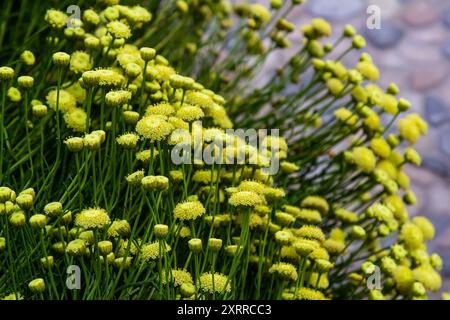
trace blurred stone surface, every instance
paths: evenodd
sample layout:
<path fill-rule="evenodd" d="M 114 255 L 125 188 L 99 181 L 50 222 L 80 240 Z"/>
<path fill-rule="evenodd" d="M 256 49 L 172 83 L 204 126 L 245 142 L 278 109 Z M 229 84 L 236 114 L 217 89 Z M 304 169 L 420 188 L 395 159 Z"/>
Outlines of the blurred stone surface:
<path fill-rule="evenodd" d="M 426 119 L 430 125 L 434 126 L 438 126 L 450 120 L 450 106 L 444 101 L 441 98 L 434 95 L 430 95 L 426 97 L 425 108 Z"/>
<path fill-rule="evenodd" d="M 442 152 L 446 155 L 450 157 L 450 126 L 448 126 L 443 130 L 441 132 L 439 138 L 439 146 Z"/>
<path fill-rule="evenodd" d="M 449 187 L 445 182 L 441 181 L 442 182 L 436 182 L 431 185 L 428 192 L 429 201 L 427 211 L 430 214 L 442 215 L 447 217 L 447 219 L 450 219 L 448 215 L 448 211 L 450 207 Z"/>
<path fill-rule="evenodd" d="M 403 18 L 410 26 L 417 27 L 421 27 L 429 25 L 435 22 L 439 19 L 439 15 L 434 6 L 427 1 L 417 0 L 419 1 L 413 1 L 407 4 L 403 10 Z"/>
<path fill-rule="evenodd" d="M 414 185 L 420 186 L 420 188 L 424 188 L 431 185 L 436 179 L 436 176 L 429 170 L 422 166 L 420 167 L 410 166 L 406 168 L 406 172 L 410 177 Z"/>
<path fill-rule="evenodd" d="M 432 25 L 425 28 L 415 28 L 413 32 L 408 32 L 409 28 L 404 30 L 406 35 L 406 41 L 410 42 L 414 42 L 423 45 L 436 45 L 438 46 L 442 44 L 448 36 L 448 31 L 445 27 L 438 23 Z"/>
<path fill-rule="evenodd" d="M 313 1 L 308 1 L 308 8 L 313 15 L 320 16 L 332 20 L 342 20 L 350 18 L 355 15 L 362 14 L 366 8 L 364 5 L 364 1 L 358 0 L 342 0 L 338 1 L 322 0 L 315 0 Z"/>
<path fill-rule="evenodd" d="M 411 79 L 411 85 L 413 90 L 420 91 L 425 91 L 431 89 L 435 87 L 444 80 L 447 75 L 447 70 L 443 69 L 438 66 L 431 67 L 425 68 L 413 71 Z"/>
<path fill-rule="evenodd" d="M 381 29 L 366 29 L 365 34 L 366 38 L 376 47 L 381 49 L 385 49 L 395 47 L 403 37 L 404 32 L 401 28 L 394 24 L 389 22 L 386 22 L 381 24 Z"/>
<path fill-rule="evenodd" d="M 437 157 L 433 156 L 429 156 L 425 155 L 423 158 L 423 166 L 430 170 L 439 176 L 445 178 L 445 177 L 449 177 L 450 169 L 448 163 Z M 434 180 L 437 180 L 435 176 Z"/>
<path fill-rule="evenodd" d="M 450 5 L 444 12 L 443 16 L 442 17 L 443 22 L 446 27 L 450 29 Z"/>
<path fill-rule="evenodd" d="M 450 39 L 448 39 L 443 43 L 442 50 L 442 51 L 444 55 L 447 59 L 450 59 Z"/>

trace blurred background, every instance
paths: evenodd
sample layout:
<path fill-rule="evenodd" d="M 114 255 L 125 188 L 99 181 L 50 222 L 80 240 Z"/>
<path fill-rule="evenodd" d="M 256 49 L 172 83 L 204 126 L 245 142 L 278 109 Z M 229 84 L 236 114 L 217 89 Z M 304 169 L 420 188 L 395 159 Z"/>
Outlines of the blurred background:
<path fill-rule="evenodd" d="M 391 82 L 397 83 L 402 95 L 413 103 L 413 111 L 420 113 L 429 123 L 429 134 L 416 145 L 423 158 L 423 166 L 419 168 L 410 167 L 408 171 L 418 200 L 418 205 L 410 208 L 410 215 L 426 215 L 436 226 L 436 238 L 430 246 L 431 250 L 440 254 L 444 261 L 444 275 L 443 291 L 450 291 L 450 0 L 307 0 L 305 5 L 297 6 L 287 18 L 298 26 L 308 23 L 313 17 L 323 17 L 331 22 L 334 32 L 330 42 L 334 42 L 345 24 L 351 23 L 367 39 L 367 49 L 380 69 L 380 84 L 385 87 Z M 6 59 L 12 52 L 31 47 L 33 42 L 38 41 L 38 36 L 31 36 L 35 30 L 35 35 L 39 35 L 40 15 L 34 14 L 29 17 L 13 17 L 25 24 L 17 29 L 23 30 L 23 35 L 17 39 L 9 39 L 6 27 L 11 22 L 3 17 L 16 6 L 32 5 L 30 12 L 41 11 L 48 7 L 61 7 L 60 0 L 46 0 L 45 7 L 38 1 L 20 0 L 12 2 L 8 1 L 9 6 L 0 8 L 0 65 L 6 63 Z M 279 50 L 274 53 L 265 69 L 269 78 L 282 59 L 287 61 L 301 42 L 300 33 L 296 32 L 291 39 L 293 46 L 292 50 Z M 380 9 L 380 29 L 369 29 L 366 24 L 372 13 L 366 11 L 372 4 Z M 354 65 L 359 57 L 356 53 L 347 55 L 343 62 L 349 66 Z M 88 0 L 73 0 L 72 3 L 87 7 Z M 245 0 L 251 2 L 269 4 L 271 0 Z M 120 2 L 149 3 L 149 1 L 125 0 Z M 233 2 L 240 2 L 244 0 L 229 0 Z"/>
<path fill-rule="evenodd" d="M 418 199 L 418 206 L 410 208 L 410 215 L 425 215 L 434 223 L 437 236 L 429 248 L 441 255 L 444 261 L 443 277 L 445 277 L 442 290 L 450 291 L 450 0 L 308 0 L 306 5 L 298 7 L 290 14 L 289 20 L 298 25 L 305 24 L 315 17 L 322 17 L 330 21 L 334 30 L 334 36 L 330 40 L 331 44 L 338 37 L 344 25 L 350 23 L 367 39 L 366 51 L 372 55 L 374 61 L 380 69 L 380 84 L 385 87 L 391 82 L 396 83 L 401 91 L 401 95 L 413 103 L 412 111 L 420 113 L 428 122 L 430 127 L 428 135 L 420 141 L 417 147 L 423 157 L 423 164 L 421 168 L 410 167 L 408 171 L 413 187 Z M 380 9 L 381 29 L 368 29 L 367 22 L 374 12 L 366 10 L 373 4 Z M 267 67 L 272 70 L 279 63 L 279 59 L 287 58 L 289 53 L 278 53 L 281 57 L 272 57 L 273 64 Z M 344 58 L 345 65 L 354 65 L 359 57 L 357 53 Z M 293 43 L 302 41 L 299 34 L 292 39 Z M 259 0 L 254 2 L 266 3 L 269 1 Z"/>

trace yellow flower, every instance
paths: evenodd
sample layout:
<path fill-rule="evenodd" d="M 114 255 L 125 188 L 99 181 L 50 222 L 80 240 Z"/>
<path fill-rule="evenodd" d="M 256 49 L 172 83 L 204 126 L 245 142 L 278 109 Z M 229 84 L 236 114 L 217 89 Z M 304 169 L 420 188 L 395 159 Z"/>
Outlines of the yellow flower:
<path fill-rule="evenodd" d="M 319 247 L 320 248 L 315 248 L 309 255 L 308 257 L 314 260 L 322 259 L 323 260 L 329 260 L 329 254 L 325 248 Z"/>
<path fill-rule="evenodd" d="M 91 69 L 92 65 L 90 55 L 83 51 L 76 51 L 71 54 L 70 63 L 70 70 L 77 74 L 79 74 Z"/>
<path fill-rule="evenodd" d="M 17 102 L 21 101 L 22 97 L 20 92 L 17 88 L 13 87 L 10 87 L 7 92 L 7 95 L 9 99 L 13 102 Z"/>
<path fill-rule="evenodd" d="M 85 101 L 86 97 L 86 90 L 82 88 L 79 82 L 75 82 L 75 83 L 66 88 L 65 90 L 73 96 L 74 96 L 77 102 L 77 103 L 81 104 Z"/>
<path fill-rule="evenodd" d="M 6 66 L 1 66 L 0 69 L 0 80 L 4 81 L 5 80 L 7 81 L 12 79 L 14 76 L 14 69 L 11 68 Z"/>
<path fill-rule="evenodd" d="M 303 199 L 301 203 L 301 207 L 306 208 L 314 209 L 319 211 L 322 215 L 327 215 L 327 214 L 329 210 L 329 205 L 327 201 L 323 197 L 317 196 L 308 196 Z"/>
<path fill-rule="evenodd" d="M 45 291 L 45 283 L 44 279 L 40 278 L 38 278 L 33 280 L 27 285 L 32 292 L 37 293 L 41 293 Z"/>
<path fill-rule="evenodd" d="M 192 177 L 192 181 L 193 181 L 205 184 L 209 184 L 212 182 L 216 182 L 218 178 L 218 173 L 217 171 L 205 170 L 196 170 Z"/>
<path fill-rule="evenodd" d="M 189 91 L 186 95 L 186 103 L 196 106 L 198 106 L 203 109 L 207 109 L 212 107 L 215 103 L 212 98 L 205 94 L 197 91 Z"/>
<path fill-rule="evenodd" d="M 136 28 L 139 28 L 142 24 L 150 21 L 152 17 L 152 14 L 145 8 L 141 6 L 137 5 L 131 7 L 127 6 L 122 6 L 120 5 L 118 6 L 121 16 L 123 16 L 127 19 L 130 24 Z"/>
<path fill-rule="evenodd" d="M 371 150 L 365 147 L 354 147 L 352 153 L 354 162 L 355 162 L 358 167 L 362 170 L 366 172 L 370 172 L 374 169 L 376 164 L 376 160 L 375 156 Z"/>
<path fill-rule="evenodd" d="M 167 122 L 166 117 L 157 115 L 149 115 L 151 116 L 146 116 L 137 122 L 136 129 L 137 133 L 145 138 L 150 140 L 151 142 L 158 141 L 165 139 L 172 131 L 172 126 Z"/>
<path fill-rule="evenodd" d="M 176 112 L 176 116 L 180 118 L 185 121 L 191 122 L 192 121 L 198 120 L 204 117 L 204 114 L 201 108 L 196 106 L 188 105 L 184 105 Z"/>
<path fill-rule="evenodd" d="M 255 3 L 257 4 L 251 4 L 249 9 L 250 9 L 251 14 L 254 19 L 261 23 L 266 23 L 270 21 L 271 17 L 270 12 L 264 5 Z"/>
<path fill-rule="evenodd" d="M 282 171 L 288 174 L 290 174 L 296 172 L 301 168 L 294 163 L 286 161 L 282 161 L 280 164 L 280 167 Z"/>
<path fill-rule="evenodd" d="M 381 106 L 384 111 L 390 114 L 395 115 L 397 114 L 399 110 L 398 107 L 398 103 L 394 96 L 390 94 L 383 94 L 382 97 L 381 102 Z"/>
<path fill-rule="evenodd" d="M 130 27 L 126 24 L 122 22 L 118 21 L 112 21 L 108 23 L 106 27 L 107 27 L 108 32 L 116 38 L 122 38 L 127 39 L 131 36 L 131 32 Z"/>
<path fill-rule="evenodd" d="M 340 121 L 353 127 L 354 126 L 357 124 L 358 119 L 359 118 L 355 115 L 349 110 L 347 108 L 341 107 L 335 111 L 335 117 Z"/>
<path fill-rule="evenodd" d="M 295 234 L 299 237 L 310 239 L 319 240 L 317 241 L 323 242 L 325 239 L 323 232 L 319 227 L 315 226 L 303 226 L 301 227 L 295 231 Z"/>
<path fill-rule="evenodd" d="M 117 220 L 112 222 L 107 231 L 108 236 L 112 238 L 125 237 L 129 236 L 129 235 L 131 231 L 131 227 L 127 220 Z"/>
<path fill-rule="evenodd" d="M 97 85 L 104 87 L 119 87 L 125 82 L 125 78 L 120 74 L 114 70 L 106 69 L 93 70 L 84 72 L 82 78 L 88 82 L 92 82 L 92 84 Z"/>
<path fill-rule="evenodd" d="M 408 294 L 414 282 L 414 275 L 412 271 L 408 267 L 404 266 L 398 266 L 395 270 L 393 274 L 393 278 L 396 284 L 396 287 L 399 292 L 404 295 Z"/>
<path fill-rule="evenodd" d="M 169 180 L 167 177 L 163 176 L 147 176 L 143 178 L 142 177 L 141 183 L 144 189 L 149 191 L 154 190 L 161 190 L 159 191 L 167 190 L 169 187 Z"/>
<path fill-rule="evenodd" d="M 206 211 L 206 210 L 201 202 L 197 201 L 186 201 L 181 203 L 177 204 L 174 210 L 174 215 L 176 219 L 185 220 L 194 220 L 198 218 L 203 215 Z"/>
<path fill-rule="evenodd" d="M 202 290 L 211 294 L 216 293 L 225 293 L 231 291 L 231 281 L 228 281 L 228 277 L 222 274 L 218 273 L 214 273 L 214 275 L 211 273 L 205 273 L 200 276 L 199 283 Z"/>
<path fill-rule="evenodd" d="M 370 290 L 369 295 L 369 299 L 372 300 L 385 300 L 385 298 L 383 294 L 380 290 L 378 290 L 374 289 L 376 290 Z"/>
<path fill-rule="evenodd" d="M 307 223 L 316 224 L 320 224 L 318 223 L 322 222 L 322 218 L 320 213 L 318 210 L 304 209 L 300 209 L 300 211 L 294 216 L 297 218 L 306 222 Z"/>
<path fill-rule="evenodd" d="M 151 150 L 147 149 L 136 153 L 136 159 L 144 163 L 145 164 L 149 163 L 149 161 L 151 157 Z M 159 154 L 158 150 L 153 150 L 153 158 L 156 158 Z"/>
<path fill-rule="evenodd" d="M 331 94 L 336 97 L 342 95 L 344 89 L 344 85 L 339 79 L 335 78 L 331 78 L 327 80 L 326 84 Z"/>
<path fill-rule="evenodd" d="M 295 266 L 289 263 L 280 262 L 275 264 L 274 264 L 270 267 L 269 272 L 270 273 L 278 275 L 281 279 L 285 280 L 289 280 L 296 281 L 298 277 L 298 274 Z"/>
<path fill-rule="evenodd" d="M 372 62 L 368 61 L 362 61 L 357 64 L 357 65 L 356 69 L 367 79 L 368 79 L 372 81 L 377 81 L 379 77 L 379 71 L 378 69 Z"/>
<path fill-rule="evenodd" d="M 375 138 L 371 140 L 370 145 L 371 148 L 377 156 L 384 158 L 388 158 L 390 156 L 391 152 L 391 148 L 389 144 L 382 138 Z"/>
<path fill-rule="evenodd" d="M 230 198 L 229 199 L 229 203 L 233 206 L 237 207 L 240 206 L 249 207 L 253 207 L 255 206 L 263 203 L 263 201 L 260 195 L 259 196 L 256 192 L 248 191 L 239 191 L 237 192 L 232 194 Z"/>
<path fill-rule="evenodd" d="M 415 113 L 412 113 L 405 117 L 405 119 L 411 120 L 417 127 L 420 133 L 423 135 L 427 134 L 428 130 L 428 124 L 419 114 Z"/>
<path fill-rule="evenodd" d="M 83 132 L 87 129 L 86 128 L 87 115 L 85 111 L 79 108 L 74 108 L 70 110 L 69 110 L 64 114 L 64 118 L 66 125 L 74 131 L 79 132 Z"/>
<path fill-rule="evenodd" d="M 172 269 L 170 273 L 166 275 L 165 271 L 162 272 L 162 283 L 166 285 L 167 281 L 171 283 L 176 287 L 180 287 L 184 284 L 193 284 L 193 282 L 192 275 L 187 270 L 181 269 Z"/>
<path fill-rule="evenodd" d="M 342 208 L 339 208 L 335 210 L 335 214 L 337 218 L 338 219 L 344 222 L 349 223 L 354 223 L 358 221 L 358 217 L 356 213 L 350 211 Z"/>
<path fill-rule="evenodd" d="M 424 242 L 424 237 L 421 229 L 416 225 L 412 223 L 408 222 L 403 225 L 401 230 L 400 237 L 405 243 L 406 247 L 410 248 L 411 249 L 416 249 L 421 248 Z"/>
<path fill-rule="evenodd" d="M 312 289 L 304 287 L 300 288 L 299 288 L 296 294 L 296 299 L 303 300 L 326 300 L 326 299 L 323 293 L 317 290 Z"/>
<path fill-rule="evenodd" d="M 412 218 L 412 223 L 419 227 L 422 232 L 423 236 L 425 240 L 431 240 L 433 239 L 435 234 L 435 230 L 433 224 L 426 217 L 422 216 L 416 216 Z"/>
<path fill-rule="evenodd" d="M 425 265 L 424 265 L 414 269 L 413 270 L 412 272 L 414 276 L 414 279 L 422 283 L 425 288 L 432 291 L 437 291 L 441 288 L 442 282 L 441 276 L 432 267 Z"/>
<path fill-rule="evenodd" d="M 403 119 L 398 120 L 397 125 L 401 137 L 409 142 L 409 143 L 414 144 L 417 142 L 420 136 L 420 131 L 416 124 L 413 120 L 407 118 L 403 118 Z"/>
<path fill-rule="evenodd" d="M 289 226 L 294 223 L 296 219 L 291 214 L 284 212 L 280 211 L 276 211 L 274 218 L 277 223 L 282 226 Z"/>
<path fill-rule="evenodd" d="M 72 110 L 76 108 L 77 103 L 76 99 L 72 94 L 65 90 L 60 90 L 59 93 L 59 99 L 58 110 L 64 113 Z M 53 110 L 57 110 L 57 97 L 58 91 L 56 90 L 51 90 L 46 97 L 47 103 Z"/>
<path fill-rule="evenodd" d="M 124 90 L 119 90 L 117 91 L 112 91 L 108 92 L 105 96 L 105 100 L 106 104 L 113 107 L 117 106 L 121 106 L 129 102 L 132 96 L 130 91 Z"/>
<path fill-rule="evenodd" d="M 149 262 L 149 261 L 158 259 L 161 255 L 161 249 L 160 247 L 162 247 L 163 254 L 167 253 L 167 252 L 171 251 L 171 247 L 166 243 L 164 243 L 160 246 L 160 242 L 152 242 L 154 243 L 144 244 L 141 248 L 140 254 L 141 260 L 142 258 L 144 262 Z"/>
<path fill-rule="evenodd" d="M 321 18 L 315 18 L 311 20 L 311 25 L 314 29 L 319 35 L 327 36 L 327 37 L 331 36 L 332 30 L 331 25 L 325 20 Z"/>
<path fill-rule="evenodd" d="M 45 19 L 51 26 L 52 27 L 56 29 L 60 29 L 65 28 L 67 24 L 69 19 L 67 15 L 65 13 L 58 10 L 51 9 L 46 11 Z"/>
<path fill-rule="evenodd" d="M 127 133 L 129 134 L 124 134 L 116 138 L 117 143 L 121 146 L 127 149 L 135 149 L 139 140 L 139 136 L 137 134 L 131 133 Z"/>
<path fill-rule="evenodd" d="M 345 242 L 346 235 L 344 231 L 340 228 L 333 228 L 330 232 L 330 239 L 332 239 L 341 242 Z"/>
<path fill-rule="evenodd" d="M 376 180 L 381 183 L 382 182 L 389 179 L 396 180 L 398 177 L 398 171 L 394 164 L 390 161 L 386 160 L 381 160 L 377 163 L 375 172 L 374 173 L 375 176 L 379 175 L 380 179 Z M 382 171 L 384 176 L 383 178 L 380 178 L 380 171 Z"/>
<path fill-rule="evenodd" d="M 30 51 L 29 50 L 24 50 L 20 56 L 21 61 L 26 65 L 31 66 L 35 64 L 35 58 L 34 54 Z"/>
<path fill-rule="evenodd" d="M 395 218 L 400 222 L 404 222 L 406 221 L 408 217 L 408 213 L 404 204 L 404 203 L 401 198 L 397 195 L 389 195 L 383 199 L 383 203 L 391 210 L 394 215 Z"/>
<path fill-rule="evenodd" d="M 153 115 L 159 115 L 168 116 L 172 115 L 175 111 L 172 105 L 168 103 L 158 103 L 160 104 L 152 105 L 148 106 L 145 113 L 146 116 Z"/>
<path fill-rule="evenodd" d="M 110 223 L 110 219 L 108 214 L 105 209 L 97 208 L 86 209 L 81 211 L 75 218 L 75 225 L 81 227 L 85 229 L 100 229 L 104 227 Z"/>
<path fill-rule="evenodd" d="M 416 165 L 416 166 L 420 166 L 422 161 L 420 154 L 414 149 L 410 147 L 409 147 L 405 149 L 405 159 L 406 161 Z"/>

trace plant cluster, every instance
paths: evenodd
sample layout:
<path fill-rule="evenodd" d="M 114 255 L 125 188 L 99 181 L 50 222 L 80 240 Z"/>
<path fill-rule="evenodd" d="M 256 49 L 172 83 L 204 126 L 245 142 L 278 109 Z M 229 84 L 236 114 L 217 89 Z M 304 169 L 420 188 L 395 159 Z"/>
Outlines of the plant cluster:
<path fill-rule="evenodd" d="M 66 1 L 59 1 L 56 8 L 45 7 L 45 27 L 35 31 L 36 17 L 26 35 L 33 47 L 19 52 L 0 51 L 4 66 L 0 67 L 0 297 L 10 299 L 426 299 L 429 291 L 440 290 L 442 261 L 438 254 L 428 252 L 426 243 L 434 238 L 434 227 L 425 216 L 408 217 L 408 206 L 417 202 L 404 166 L 421 164 L 421 157 L 413 146 L 429 127 L 419 114 L 408 112 L 411 106 L 394 83 L 383 89 L 375 83 L 380 74 L 370 55 L 364 52 L 351 68 L 341 61 L 351 51 L 364 49 L 365 41 L 349 24 L 335 43 L 326 43 L 333 30 L 327 21 L 317 18 L 302 26 L 303 45 L 260 86 L 254 83 L 267 73 L 262 68 L 272 53 L 291 48 L 290 35 L 299 29 L 286 18 L 292 9 L 302 4 L 304 0 L 272 0 L 270 7 L 246 3 L 232 4 L 224 0 L 155 1 L 126 5 L 116 0 L 86 1 L 79 20 L 64 13 Z M 231 132 L 230 128 L 279 129 L 281 135 L 259 136 L 259 147 Z M 379 272 L 382 286 L 375 288 L 368 286 L 367 278 Z M 73 284 L 68 285 L 68 266 L 80 271 Z M 214 161 L 195 158 L 197 148 L 206 151 Z M 266 169 L 275 161 L 280 168 L 274 175 Z M 14 36 L 1 31 L 0 43 L 9 36 L 14 44 Z M 177 163 L 173 158 L 182 152 L 184 161 Z M 11 11 L 13 1 L 8 0 L 5 13 Z M 20 10 L 19 21 L 27 14 Z"/>

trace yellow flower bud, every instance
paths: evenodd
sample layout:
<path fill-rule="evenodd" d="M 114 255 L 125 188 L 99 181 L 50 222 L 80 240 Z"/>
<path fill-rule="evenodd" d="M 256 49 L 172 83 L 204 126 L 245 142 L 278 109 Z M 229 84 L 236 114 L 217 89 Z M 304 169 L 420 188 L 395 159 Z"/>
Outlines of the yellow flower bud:
<path fill-rule="evenodd" d="M 29 289 L 34 293 L 41 293 L 45 291 L 45 283 L 44 279 L 40 278 L 39 278 L 32 280 L 28 285 Z"/>
<path fill-rule="evenodd" d="M 64 52 L 57 52 L 53 54 L 52 59 L 54 64 L 59 67 L 65 67 L 69 65 L 70 61 L 70 55 Z"/>

